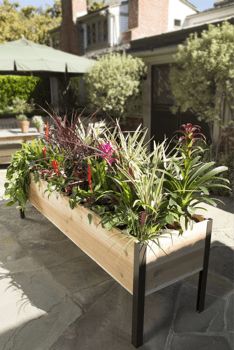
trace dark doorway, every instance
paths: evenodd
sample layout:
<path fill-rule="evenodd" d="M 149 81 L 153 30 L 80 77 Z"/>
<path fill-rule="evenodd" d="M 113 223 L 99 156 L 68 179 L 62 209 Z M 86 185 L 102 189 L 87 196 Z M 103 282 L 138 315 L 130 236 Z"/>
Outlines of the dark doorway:
<path fill-rule="evenodd" d="M 170 108 L 173 104 L 173 100 L 170 96 L 169 85 L 169 79 L 170 65 L 153 65 L 152 68 L 152 94 L 151 117 L 151 136 L 157 142 L 155 143 L 161 142 L 166 138 L 170 140 L 177 135 L 175 131 L 179 130 L 181 125 L 189 123 L 199 125 L 201 128 L 201 132 L 209 139 L 209 129 L 208 124 L 202 121 L 198 121 L 196 115 L 190 111 L 187 111 L 182 113 L 178 110 L 177 114 L 172 114 Z M 172 149 L 173 143 L 171 147 Z"/>

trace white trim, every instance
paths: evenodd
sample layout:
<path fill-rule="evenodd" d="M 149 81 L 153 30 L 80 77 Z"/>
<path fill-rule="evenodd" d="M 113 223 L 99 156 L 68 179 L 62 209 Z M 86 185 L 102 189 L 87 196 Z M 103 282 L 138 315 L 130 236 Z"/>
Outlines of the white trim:
<path fill-rule="evenodd" d="M 82 11 L 84 12 L 77 12 L 74 16 L 73 20 L 75 21 L 76 19 L 85 15 L 89 13 L 86 11 Z"/>

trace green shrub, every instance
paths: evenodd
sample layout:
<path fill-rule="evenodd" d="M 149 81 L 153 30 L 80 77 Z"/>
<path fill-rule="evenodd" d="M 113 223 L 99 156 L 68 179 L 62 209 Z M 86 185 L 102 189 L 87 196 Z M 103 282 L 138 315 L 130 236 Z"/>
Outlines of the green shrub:
<path fill-rule="evenodd" d="M 90 108 L 98 109 L 101 107 L 106 112 L 114 116 L 118 116 L 124 119 L 128 116 L 141 111 L 142 103 L 141 92 L 142 94 L 142 79 L 145 77 L 147 69 L 142 59 L 128 56 L 124 53 L 122 55 L 111 53 L 98 59 L 98 62 L 86 73 L 84 77 L 86 93 L 85 98 Z"/>
<path fill-rule="evenodd" d="M 25 100 L 29 102 L 34 98 L 35 103 L 45 108 L 49 108 L 45 101 L 50 102 L 50 91 L 49 78 L 28 77 L 10 76 L 0 76 L 0 92 L 1 90 L 0 99 L 0 113 L 9 113 L 14 111 L 9 108 L 12 104 L 15 97 Z"/>

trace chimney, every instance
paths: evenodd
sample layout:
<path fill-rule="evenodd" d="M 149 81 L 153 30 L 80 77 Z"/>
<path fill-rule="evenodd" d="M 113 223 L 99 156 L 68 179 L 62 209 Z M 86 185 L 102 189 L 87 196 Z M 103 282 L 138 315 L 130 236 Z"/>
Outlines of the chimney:
<path fill-rule="evenodd" d="M 77 25 L 77 17 L 83 16 L 83 15 L 87 14 L 87 5 L 86 0 L 62 0 L 62 21 L 60 34 L 61 38 L 61 47 L 63 51 L 73 54 L 80 55 L 84 55 L 83 34 L 83 29 L 81 25 Z"/>
<path fill-rule="evenodd" d="M 129 30 L 122 34 L 122 40 L 124 41 L 131 40 L 164 32 L 168 30 L 169 3 L 169 0 L 129 0 Z"/>

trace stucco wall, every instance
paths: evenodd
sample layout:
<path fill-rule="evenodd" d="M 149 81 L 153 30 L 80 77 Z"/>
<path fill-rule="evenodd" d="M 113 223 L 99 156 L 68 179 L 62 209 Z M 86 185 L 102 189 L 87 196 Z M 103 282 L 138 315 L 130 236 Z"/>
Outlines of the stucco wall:
<path fill-rule="evenodd" d="M 128 28 L 128 15 L 127 17 L 128 11 L 128 6 L 129 5 L 125 4 L 120 6 L 109 7 L 109 14 L 110 18 L 111 18 L 109 22 L 110 24 L 109 30 L 110 34 L 110 42 L 111 46 L 117 45 L 121 44 L 121 33 L 127 30 Z"/>
<path fill-rule="evenodd" d="M 168 17 L 169 15 L 168 24 L 168 31 L 170 31 L 179 28 L 174 26 L 174 20 L 176 19 L 181 20 L 181 26 L 183 27 L 184 25 L 186 16 L 193 15 L 191 14 L 196 14 L 197 12 L 186 5 L 179 0 L 169 0 L 169 10 Z"/>

